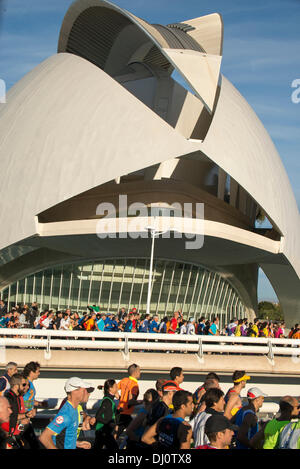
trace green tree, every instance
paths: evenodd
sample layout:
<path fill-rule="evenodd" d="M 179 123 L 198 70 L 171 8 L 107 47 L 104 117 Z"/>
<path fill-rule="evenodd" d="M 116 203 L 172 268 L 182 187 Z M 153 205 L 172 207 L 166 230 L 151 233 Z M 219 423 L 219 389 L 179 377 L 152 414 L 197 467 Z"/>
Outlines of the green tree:
<path fill-rule="evenodd" d="M 274 303 L 266 301 L 263 301 L 258 304 L 258 317 L 261 319 L 267 319 L 269 320 L 280 321 L 284 320 L 284 317 L 282 309 L 280 303 Z"/>

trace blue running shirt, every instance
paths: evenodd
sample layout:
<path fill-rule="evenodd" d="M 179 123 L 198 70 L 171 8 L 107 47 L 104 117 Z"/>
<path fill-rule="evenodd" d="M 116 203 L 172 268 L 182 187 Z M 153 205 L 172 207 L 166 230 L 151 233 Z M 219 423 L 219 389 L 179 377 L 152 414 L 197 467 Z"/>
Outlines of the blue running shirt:
<path fill-rule="evenodd" d="M 69 401 L 67 401 L 60 410 L 56 416 L 50 423 L 47 427 L 56 434 L 52 438 L 54 443 L 58 448 L 65 449 L 76 449 L 77 435 L 77 429 L 79 424 L 78 409 L 75 409 Z"/>
<path fill-rule="evenodd" d="M 26 411 L 29 411 L 33 409 L 34 408 L 34 404 L 36 393 L 36 392 L 35 388 L 33 384 L 29 379 L 29 388 L 25 395 L 23 396 L 24 404 Z"/>

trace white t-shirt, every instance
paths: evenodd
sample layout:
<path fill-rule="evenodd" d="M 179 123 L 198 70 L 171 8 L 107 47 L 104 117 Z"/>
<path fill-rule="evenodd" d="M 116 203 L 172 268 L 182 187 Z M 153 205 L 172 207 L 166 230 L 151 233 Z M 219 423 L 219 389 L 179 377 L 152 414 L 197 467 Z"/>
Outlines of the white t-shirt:
<path fill-rule="evenodd" d="M 193 323 L 189 323 L 187 326 L 187 331 L 186 333 L 190 335 L 195 335 L 195 325 Z"/>
<path fill-rule="evenodd" d="M 69 317 L 67 318 L 62 318 L 60 323 L 60 327 L 59 329 L 65 330 L 69 329 L 70 323 L 70 319 Z"/>

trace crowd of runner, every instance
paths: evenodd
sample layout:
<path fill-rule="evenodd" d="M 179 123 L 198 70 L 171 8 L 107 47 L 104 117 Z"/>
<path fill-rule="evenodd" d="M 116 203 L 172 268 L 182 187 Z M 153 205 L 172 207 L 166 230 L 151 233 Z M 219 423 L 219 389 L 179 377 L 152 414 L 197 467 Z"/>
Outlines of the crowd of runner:
<path fill-rule="evenodd" d="M 241 394 L 251 378 L 242 370 L 235 371 L 232 376 L 232 387 L 224 394 L 219 376 L 213 372 L 209 373 L 203 383 L 199 383 L 193 394 L 185 389 L 183 369 L 179 367 L 172 368 L 168 378 L 158 380 L 144 394 L 140 400 L 139 381 L 142 372 L 137 364 L 131 364 L 128 369 L 128 375 L 121 380 L 107 379 L 102 386 L 98 386 L 104 396 L 99 400 L 97 412 L 91 415 L 85 407 L 90 395 L 96 390 L 94 385 L 78 377 L 69 378 L 66 382 L 64 388 L 66 395 L 57 413 L 37 438 L 32 422 L 36 416 L 37 408 L 45 408 L 48 403 L 37 401 L 34 381 L 38 379 L 40 372 L 40 365 L 36 362 L 29 362 L 22 371 L 18 371 L 17 363 L 7 363 L 5 374 L 0 379 L 0 447 L 8 449 L 65 449 L 96 450 L 107 449 L 113 451 L 123 449 L 136 451 L 149 449 L 154 452 L 173 452 L 182 449 L 273 449 L 281 448 L 300 449 L 300 438 L 299 401 L 297 397 L 283 395 L 279 404 L 279 413 L 272 420 L 261 422 L 257 415 L 263 404 L 266 394 L 258 388 L 249 386 L 247 390 L 247 403 L 242 402 Z M 88 438 L 84 435 L 86 431 L 94 436 Z"/>
<path fill-rule="evenodd" d="M 296 324 L 287 334 L 284 322 L 267 321 L 256 319 L 252 322 L 247 319 L 232 318 L 224 328 L 220 329 L 218 316 L 207 320 L 203 315 L 197 321 L 193 318 L 185 319 L 180 310 L 175 312 L 172 317 L 165 316 L 160 318 L 158 315 L 140 314 L 135 307 L 128 311 L 123 307 L 118 314 L 100 312 L 100 307 L 88 305 L 86 314 L 80 314 L 69 309 L 62 311 L 45 310 L 40 312 L 37 302 L 30 305 L 16 305 L 8 311 L 4 301 L 0 302 L 0 328 L 20 328 L 66 330 L 96 331 L 103 332 L 130 332 L 182 334 L 193 335 L 219 335 L 252 337 L 289 338 L 300 339 L 300 325 Z"/>

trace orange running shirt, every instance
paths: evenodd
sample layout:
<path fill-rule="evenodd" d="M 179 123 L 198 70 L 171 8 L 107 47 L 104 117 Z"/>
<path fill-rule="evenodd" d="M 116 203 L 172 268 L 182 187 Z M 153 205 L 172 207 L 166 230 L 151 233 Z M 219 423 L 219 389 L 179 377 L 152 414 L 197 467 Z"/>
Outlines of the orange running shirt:
<path fill-rule="evenodd" d="M 118 409 L 120 409 L 123 414 L 129 415 L 133 414 L 134 406 L 132 406 L 128 407 L 128 401 L 132 399 L 133 397 L 138 398 L 139 392 L 138 381 L 134 378 L 130 376 L 130 377 L 123 378 L 118 384 L 118 389 L 121 390 L 121 395 L 119 404 Z"/>

